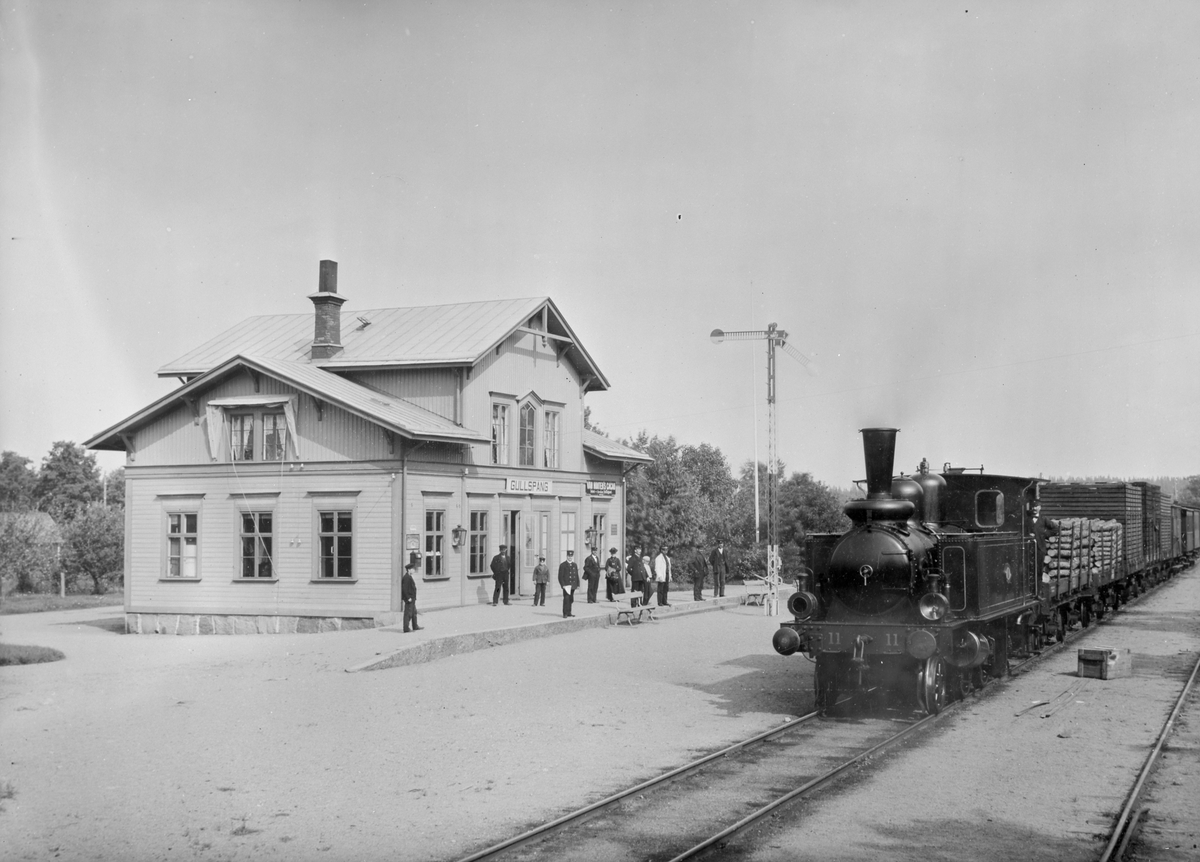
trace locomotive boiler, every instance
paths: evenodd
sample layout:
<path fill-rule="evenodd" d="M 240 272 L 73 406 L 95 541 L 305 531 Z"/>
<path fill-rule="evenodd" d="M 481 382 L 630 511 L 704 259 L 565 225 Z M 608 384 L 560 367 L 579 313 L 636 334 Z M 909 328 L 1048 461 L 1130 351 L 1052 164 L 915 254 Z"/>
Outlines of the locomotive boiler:
<path fill-rule="evenodd" d="M 844 510 L 854 524 L 846 534 L 813 534 L 805 542 L 809 567 L 787 605 L 794 619 L 780 624 L 772 644 L 781 655 L 803 654 L 815 661 L 816 706 L 823 711 L 833 708 L 842 692 L 869 691 L 935 714 L 949 699 L 983 684 L 989 676 L 1006 673 L 1010 644 L 1022 640 L 1039 618 L 1035 524 L 1036 480 L 946 468 L 942 474 L 931 473 L 924 461 L 915 475 L 892 478 L 897 428 L 863 429 L 867 498 L 848 503 Z"/>

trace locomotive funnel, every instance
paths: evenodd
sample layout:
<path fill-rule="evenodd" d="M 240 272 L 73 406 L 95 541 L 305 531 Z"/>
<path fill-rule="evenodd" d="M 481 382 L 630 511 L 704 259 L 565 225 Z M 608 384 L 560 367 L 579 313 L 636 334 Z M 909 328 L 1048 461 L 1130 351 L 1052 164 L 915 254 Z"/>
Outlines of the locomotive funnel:
<path fill-rule="evenodd" d="M 891 428 L 867 428 L 862 430 L 866 469 L 868 500 L 882 500 L 891 499 L 891 492 L 896 436 L 899 429 Z"/>

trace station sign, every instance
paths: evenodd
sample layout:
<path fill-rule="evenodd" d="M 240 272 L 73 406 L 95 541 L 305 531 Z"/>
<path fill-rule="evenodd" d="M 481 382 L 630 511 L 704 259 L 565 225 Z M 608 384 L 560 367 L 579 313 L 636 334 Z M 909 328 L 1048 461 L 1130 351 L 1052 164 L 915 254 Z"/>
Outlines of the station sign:
<path fill-rule="evenodd" d="M 538 495 L 554 495 L 553 480 L 540 479 L 505 477 L 505 492 Z"/>
<path fill-rule="evenodd" d="M 617 483 L 613 482 L 599 481 L 587 481 L 585 484 L 586 492 L 589 496 L 598 497 L 610 497 L 615 496 L 617 489 Z"/>

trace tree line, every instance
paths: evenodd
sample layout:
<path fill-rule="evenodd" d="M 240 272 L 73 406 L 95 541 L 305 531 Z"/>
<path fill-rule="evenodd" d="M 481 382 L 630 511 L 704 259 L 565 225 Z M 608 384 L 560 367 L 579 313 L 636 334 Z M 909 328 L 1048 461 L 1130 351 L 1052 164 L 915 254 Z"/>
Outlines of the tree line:
<path fill-rule="evenodd" d="M 649 436 L 644 431 L 631 440 L 621 442 L 654 458 L 653 462 L 633 472 L 626 483 L 626 547 L 641 546 L 646 554 L 664 544 L 671 550 L 678 578 L 685 580 L 707 568 L 707 555 L 722 540 L 734 558 L 734 576 L 766 573 L 767 506 L 768 465 L 746 461 L 735 475 L 721 449 L 709 444 L 681 445 L 672 437 Z M 804 539 L 809 533 L 844 532 L 851 524 L 841 510 L 851 495 L 818 482 L 809 473 L 791 472 L 779 464 L 779 542 L 783 577 L 791 581 L 806 563 L 803 556 Z M 758 504 L 756 521 L 755 471 L 758 475 Z"/>
<path fill-rule="evenodd" d="M 123 584 L 124 544 L 124 467 L 102 475 L 94 455 L 71 441 L 56 441 L 38 467 L 29 459 L 9 450 L 0 454 L 0 583 L 5 593 L 15 590 L 20 592 L 89 591 L 99 595 Z"/>

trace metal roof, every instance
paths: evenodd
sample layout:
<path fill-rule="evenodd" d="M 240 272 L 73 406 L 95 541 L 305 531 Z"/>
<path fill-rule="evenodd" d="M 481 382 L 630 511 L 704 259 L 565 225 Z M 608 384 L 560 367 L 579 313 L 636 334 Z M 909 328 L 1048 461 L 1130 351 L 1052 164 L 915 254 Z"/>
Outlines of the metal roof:
<path fill-rule="evenodd" d="M 589 429 L 583 429 L 582 442 L 585 450 L 608 460 L 644 463 L 651 463 L 655 460 L 644 453 L 608 438 Z"/>
<path fill-rule="evenodd" d="M 457 425 L 440 415 L 400 398 L 378 392 L 347 380 L 331 372 L 309 364 L 269 358 L 237 355 L 197 377 L 155 402 L 85 442 L 84 448 L 122 450 L 126 448 L 121 437 L 135 427 L 177 406 L 180 401 L 194 396 L 238 368 L 249 368 L 280 380 L 303 392 L 339 407 L 405 437 L 424 440 L 464 443 L 490 441 L 490 436 Z"/>
<path fill-rule="evenodd" d="M 566 345 L 565 354 L 581 369 L 590 390 L 608 389 L 608 383 L 548 296 L 413 307 L 341 311 L 341 351 L 329 359 L 311 361 L 310 350 L 314 335 L 314 313 L 266 315 L 249 318 L 157 370 L 160 377 L 191 377 L 203 374 L 236 355 L 293 362 L 330 369 L 377 368 L 440 365 L 472 365 L 546 308 L 549 334 Z"/>

